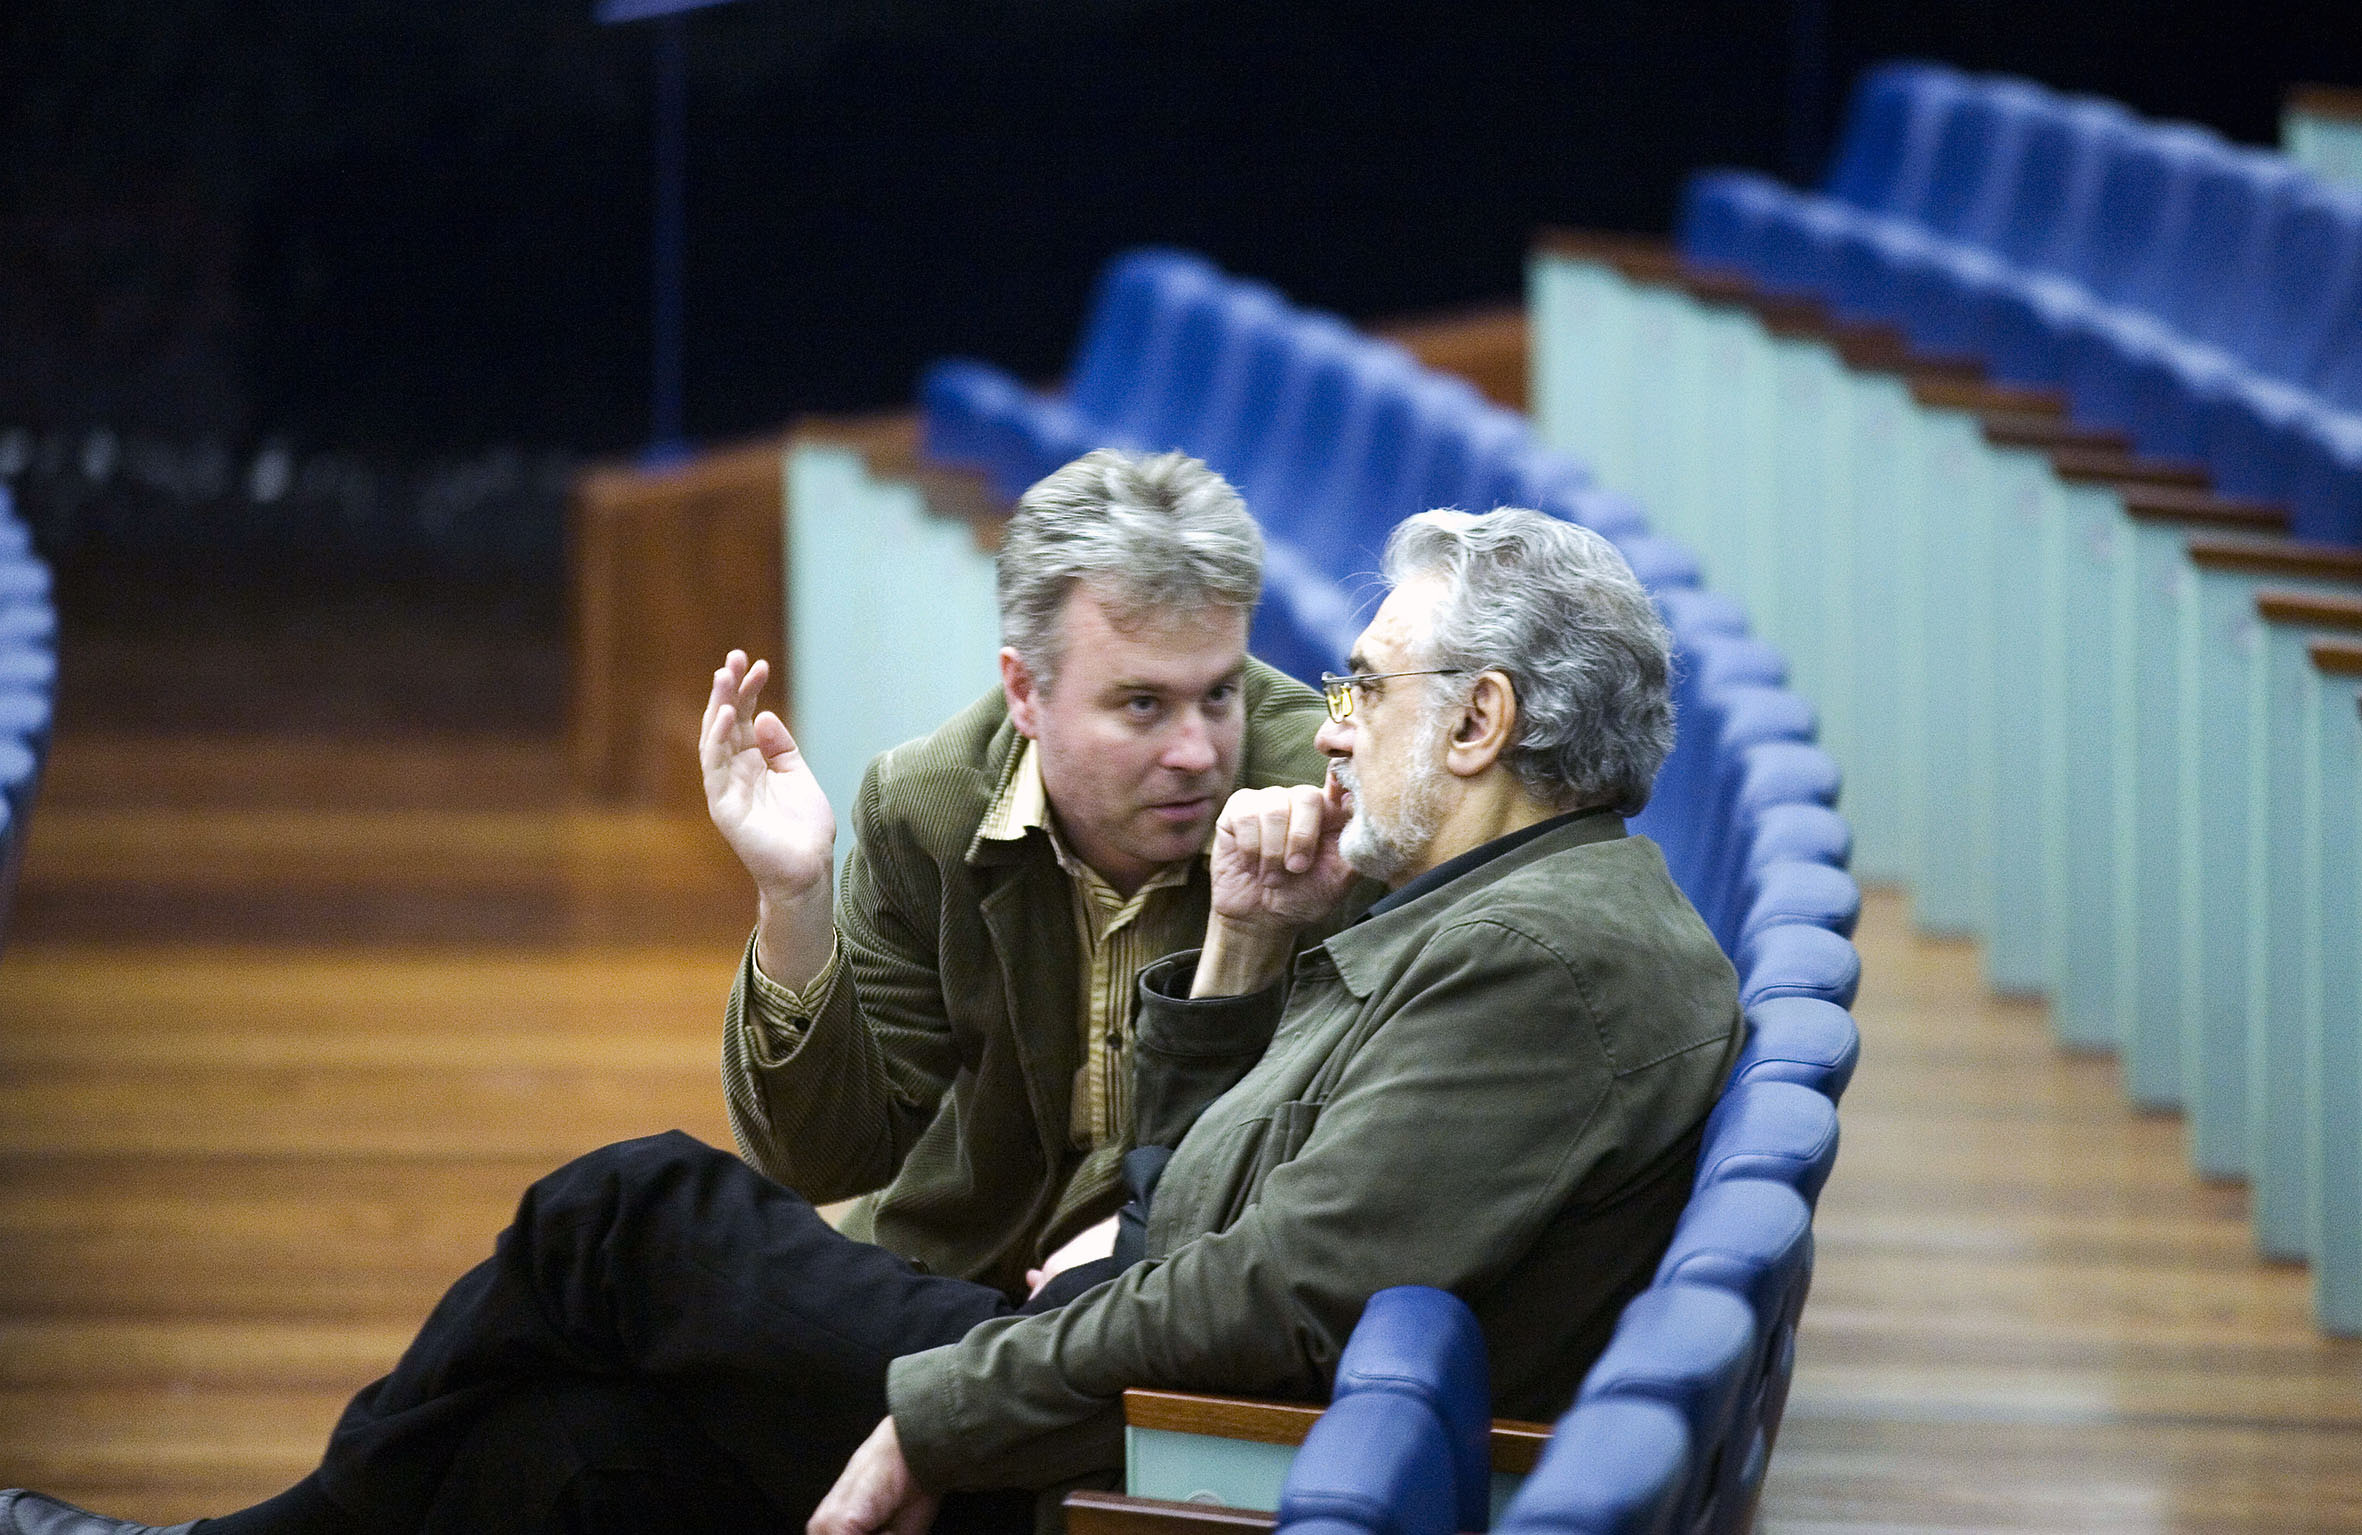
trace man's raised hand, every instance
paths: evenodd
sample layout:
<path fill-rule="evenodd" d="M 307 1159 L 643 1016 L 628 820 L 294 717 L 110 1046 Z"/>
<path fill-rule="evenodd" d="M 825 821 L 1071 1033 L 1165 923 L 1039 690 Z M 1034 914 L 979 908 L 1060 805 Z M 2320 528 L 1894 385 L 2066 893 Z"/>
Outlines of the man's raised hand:
<path fill-rule="evenodd" d="M 767 663 L 734 649 L 715 673 L 701 728 L 699 752 L 709 816 L 754 880 L 763 908 L 757 955 L 766 973 L 787 986 L 801 987 L 827 963 L 831 940 L 830 895 L 835 819 L 827 798 L 783 722 L 773 711 L 757 711 L 757 701 L 770 672 Z"/>
<path fill-rule="evenodd" d="M 1321 786 L 1294 786 L 1237 790 L 1218 817 L 1210 870 L 1214 913 L 1232 924 L 1293 931 L 1329 915 L 1355 877 L 1338 850 L 1338 838 L 1347 817 L 1341 793 L 1332 782 Z"/>

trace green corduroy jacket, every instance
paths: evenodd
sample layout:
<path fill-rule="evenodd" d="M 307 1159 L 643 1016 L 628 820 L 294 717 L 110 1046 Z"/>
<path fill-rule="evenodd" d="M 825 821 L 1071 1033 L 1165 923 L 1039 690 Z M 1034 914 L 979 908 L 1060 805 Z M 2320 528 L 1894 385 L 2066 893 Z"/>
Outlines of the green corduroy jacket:
<path fill-rule="evenodd" d="M 959 1342 L 894 1361 L 887 1396 L 912 1471 L 929 1487 L 1040 1487 L 1104 1477 L 1122 1465 L 1120 1393 L 1136 1385 L 1326 1401 L 1338 1354 L 1372 1292 L 1407 1282 L 1448 1288 L 1471 1304 L 1487 1338 L 1497 1414 L 1547 1420 L 1564 1410 L 1628 1297 L 1647 1283 L 1689 1193 L 1699 1130 L 1743 1039 L 1735 975 L 1650 842 L 1604 813 L 1574 819 L 1400 906 L 1366 918 L 1300 955 L 1282 981 L 1252 997 L 1183 1001 L 1195 956 L 1177 955 L 1144 971 L 1134 1066 L 1139 1139 L 1179 1138 L 1152 1205 L 1146 1259 L 1055 1312 L 985 1322 Z"/>
<path fill-rule="evenodd" d="M 1024 1271 L 1075 1231 L 1112 1213 L 1123 1197 L 1112 1171 L 1083 1185 L 1074 1176 L 1084 1156 L 1070 1145 L 1070 1101 L 1082 1054 L 1077 1011 L 1081 960 L 1068 879 L 1042 835 L 1007 844 L 976 835 L 1020 742 L 997 689 L 926 737 L 883 752 L 865 771 L 851 815 L 858 843 L 844 860 L 835 912 L 846 972 L 800 1042 L 789 1049 L 750 1025 L 751 944 L 728 999 L 722 1068 L 733 1131 L 751 1164 L 818 1203 L 863 1196 L 842 1227 L 939 1272 L 1022 1292 Z M 1311 742 L 1325 711 L 1318 693 L 1253 660 L 1244 681 L 1245 735 L 1238 778 L 1242 787 L 1321 782 L 1326 762 Z M 1202 860 L 1186 890 L 1192 913 L 1183 931 L 1201 932 L 1210 898 Z"/>

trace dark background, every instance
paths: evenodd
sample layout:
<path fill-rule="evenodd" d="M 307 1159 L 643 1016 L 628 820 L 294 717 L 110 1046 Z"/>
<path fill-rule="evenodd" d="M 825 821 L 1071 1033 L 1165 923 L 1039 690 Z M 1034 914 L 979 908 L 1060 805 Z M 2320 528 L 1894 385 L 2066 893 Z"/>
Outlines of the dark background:
<path fill-rule="evenodd" d="M 1097 265 L 1128 243 L 1176 241 L 1359 319 L 1516 295 L 1528 236 L 1546 223 L 1662 230 L 1684 172 L 1707 163 L 1816 168 L 1855 70 L 1902 52 L 2026 74 L 2270 143 L 2289 83 L 2362 83 L 2361 7 L 1834 0 L 1394 6 L 1313 0 L 745 0 L 690 17 L 689 424 L 708 441 L 776 427 L 801 412 L 897 405 L 927 357 L 969 351 L 1043 379 L 1059 372 Z M 50 552 L 70 565 L 225 549 L 366 575 L 449 567 L 553 581 L 564 481 L 581 457 L 630 450 L 646 424 L 651 30 L 593 26 L 589 0 L 17 0 L 0 12 L 0 465 Z"/>

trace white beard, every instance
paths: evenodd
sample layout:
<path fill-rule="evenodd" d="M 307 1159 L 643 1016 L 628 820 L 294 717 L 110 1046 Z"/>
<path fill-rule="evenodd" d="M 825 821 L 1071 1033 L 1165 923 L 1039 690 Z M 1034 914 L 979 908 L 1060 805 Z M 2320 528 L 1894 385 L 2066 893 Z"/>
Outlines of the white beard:
<path fill-rule="evenodd" d="M 1436 710 L 1422 723 L 1412 746 L 1413 769 L 1392 812 L 1382 815 L 1372 809 L 1362 797 L 1357 774 L 1348 758 L 1335 761 L 1331 771 L 1352 797 L 1353 811 L 1339 837 L 1339 853 L 1357 873 L 1391 884 L 1424 856 L 1439 828 L 1444 809 L 1446 775 L 1440 761 L 1446 711 Z"/>

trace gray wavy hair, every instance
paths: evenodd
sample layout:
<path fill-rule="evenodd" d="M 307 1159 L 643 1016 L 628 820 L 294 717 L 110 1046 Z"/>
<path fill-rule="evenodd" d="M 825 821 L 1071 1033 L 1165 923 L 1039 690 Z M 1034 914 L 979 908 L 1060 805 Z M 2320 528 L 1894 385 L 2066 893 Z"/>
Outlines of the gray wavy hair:
<path fill-rule="evenodd" d="M 1642 586 L 1611 542 L 1593 531 L 1532 510 L 1511 508 L 1478 515 L 1450 509 L 1424 512 L 1399 523 L 1385 547 L 1384 574 L 1392 587 L 1422 576 L 1441 576 L 1448 582 L 1425 643 L 1425 665 L 1473 673 L 1496 668 L 1511 678 L 1518 705 L 1517 733 L 1501 760 L 1535 799 L 1559 809 L 1605 803 L 1630 816 L 1643 808 L 1674 739 L 1670 635 Z"/>
<path fill-rule="evenodd" d="M 1018 501 L 996 555 L 996 586 L 1003 643 L 1013 649 L 1046 688 L 1063 657 L 1062 617 L 1069 593 L 1079 581 L 1092 584 L 1126 624 L 1155 611 L 1216 606 L 1251 612 L 1260 593 L 1263 538 L 1235 488 L 1203 463 L 1179 452 L 1150 455 L 1099 449 L 1077 459 L 1032 485 Z"/>

